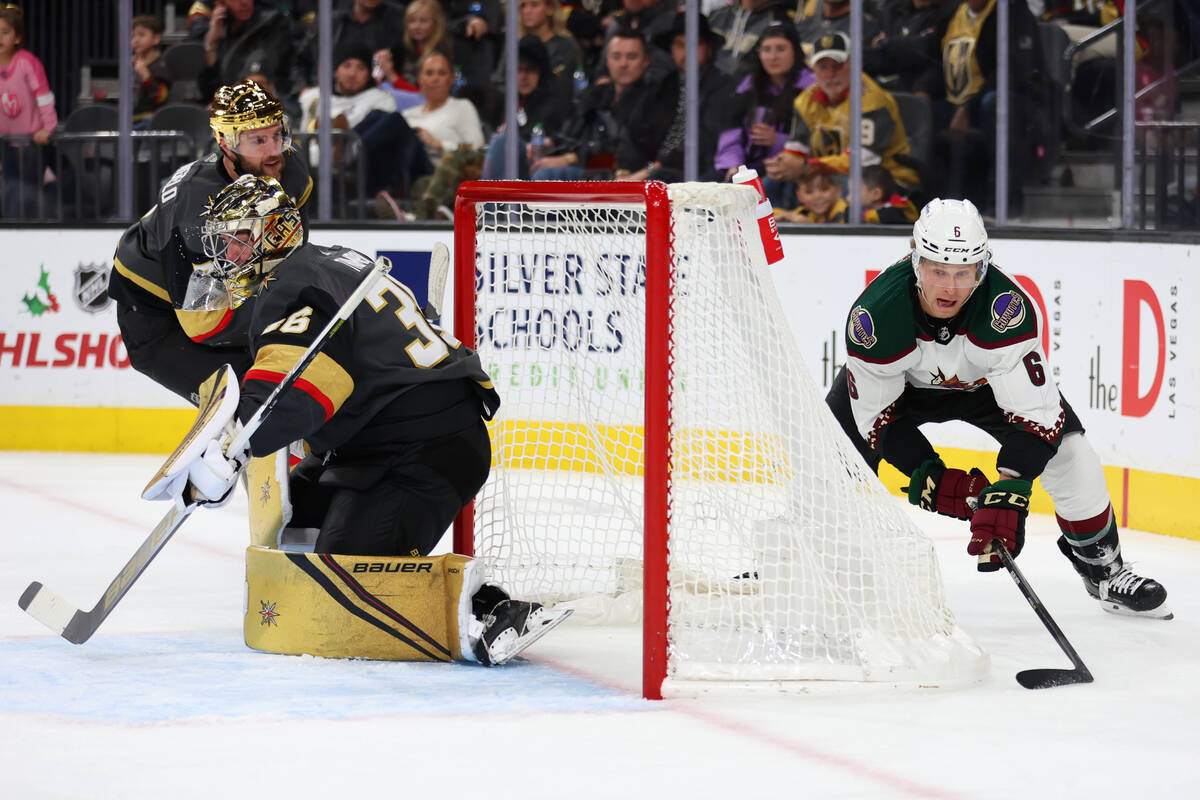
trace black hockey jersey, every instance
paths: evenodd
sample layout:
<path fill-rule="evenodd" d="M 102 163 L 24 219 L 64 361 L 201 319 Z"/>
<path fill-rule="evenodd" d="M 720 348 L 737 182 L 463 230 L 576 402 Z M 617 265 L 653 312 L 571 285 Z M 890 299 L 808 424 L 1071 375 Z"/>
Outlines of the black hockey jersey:
<path fill-rule="evenodd" d="M 217 345 L 245 344 L 249 315 L 223 311 L 183 312 L 181 308 L 194 265 L 207 261 L 201 244 L 202 212 L 209 199 L 237 177 L 228 173 L 218 152 L 180 167 L 163 185 L 156 205 L 124 232 L 116 250 L 108 292 L 116 301 L 175 314 L 184 332 L 195 342 Z M 305 164 L 294 152 L 290 152 L 283 168 L 281 184 L 299 207 L 307 231 L 307 202 L 312 189 L 312 180 Z"/>
<path fill-rule="evenodd" d="M 254 455 L 267 454 L 295 440 L 304 439 L 316 454 L 351 445 L 385 447 L 388 440 L 421 440 L 447 432 L 464 419 L 492 418 L 500 400 L 476 353 L 424 318 L 410 289 L 388 276 L 365 298 L 281 400 L 251 440 Z M 244 379 L 238 417 L 247 420 L 303 354 L 359 284 L 362 271 L 373 263 L 369 257 L 351 249 L 307 244 L 298 248 L 273 271 L 253 306 L 250 341 L 254 362 Z"/>

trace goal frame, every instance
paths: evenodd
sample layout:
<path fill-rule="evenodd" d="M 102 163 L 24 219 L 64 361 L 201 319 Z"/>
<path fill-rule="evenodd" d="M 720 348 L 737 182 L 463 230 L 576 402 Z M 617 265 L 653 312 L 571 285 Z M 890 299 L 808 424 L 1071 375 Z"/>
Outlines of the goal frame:
<path fill-rule="evenodd" d="M 671 462 L 670 359 L 673 332 L 670 315 L 674 284 L 671 267 L 674 255 L 671 239 L 671 206 L 666 184 L 657 182 L 470 181 L 459 185 L 454 208 L 454 336 L 468 347 L 475 348 L 476 264 L 476 207 L 483 202 L 586 202 L 638 204 L 644 206 L 646 221 L 645 252 L 645 316 L 644 469 L 643 548 L 644 552 L 642 692 L 645 699 L 663 699 L 662 686 L 667 674 L 668 605 L 668 523 L 670 516 L 669 474 Z M 474 556 L 474 503 L 469 503 L 460 513 L 453 526 L 453 552 Z"/>

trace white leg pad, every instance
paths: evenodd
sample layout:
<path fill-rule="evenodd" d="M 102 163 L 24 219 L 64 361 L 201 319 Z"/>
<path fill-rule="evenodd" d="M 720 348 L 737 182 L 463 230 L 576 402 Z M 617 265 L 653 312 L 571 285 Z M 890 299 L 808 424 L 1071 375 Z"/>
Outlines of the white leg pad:
<path fill-rule="evenodd" d="M 1086 520 L 1103 513 L 1110 503 L 1103 467 L 1096 452 L 1082 433 L 1071 433 L 1064 437 L 1055 456 L 1050 460 L 1041 476 L 1042 485 L 1053 500 L 1056 514 L 1067 520 Z"/>

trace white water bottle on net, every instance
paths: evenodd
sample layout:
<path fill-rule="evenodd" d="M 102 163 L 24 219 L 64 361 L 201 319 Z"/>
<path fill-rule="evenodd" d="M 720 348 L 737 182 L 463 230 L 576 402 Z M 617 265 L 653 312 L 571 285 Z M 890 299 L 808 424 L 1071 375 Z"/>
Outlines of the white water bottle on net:
<path fill-rule="evenodd" d="M 456 549 L 482 559 L 491 577 L 522 598 L 572 603 L 580 620 L 642 622 L 645 696 L 694 681 L 879 681 L 900 684 L 942 684 L 975 681 L 988 659 L 957 625 L 947 605 L 932 543 L 866 467 L 829 413 L 790 333 L 765 262 L 751 188 L 725 184 L 479 182 L 462 184 L 456 210 L 456 335 L 477 349 L 503 400 L 492 424 L 495 466 L 487 483 L 456 527 Z"/>

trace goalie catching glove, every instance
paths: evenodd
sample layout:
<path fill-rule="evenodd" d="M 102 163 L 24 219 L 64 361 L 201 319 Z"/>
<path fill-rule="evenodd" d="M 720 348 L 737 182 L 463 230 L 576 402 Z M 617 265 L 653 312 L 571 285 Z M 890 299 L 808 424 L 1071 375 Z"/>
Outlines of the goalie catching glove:
<path fill-rule="evenodd" d="M 989 484 L 987 477 L 977 468 L 968 473 L 956 468 L 947 468 L 940 458 L 934 457 L 923 462 L 910 476 L 910 483 L 907 489 L 909 502 L 926 510 L 965 520 L 972 518 L 973 510 L 971 504 Z"/>
<path fill-rule="evenodd" d="M 980 557 L 977 567 L 982 573 L 998 570 L 1002 565 L 999 556 L 991 551 L 991 541 L 998 538 L 1014 559 L 1023 547 L 1026 521 L 1032 488 L 1032 482 L 1016 479 L 1004 479 L 992 484 L 979 495 L 978 506 L 971 519 L 971 539 L 966 552 Z"/>
<path fill-rule="evenodd" d="M 235 453 L 226 451 L 240 430 L 242 424 L 235 419 L 224 428 L 219 438 L 210 440 L 201 455 L 188 466 L 188 478 L 184 499 L 213 508 L 221 507 L 228 502 L 242 470 L 248 461 L 250 455 L 248 445 Z"/>

